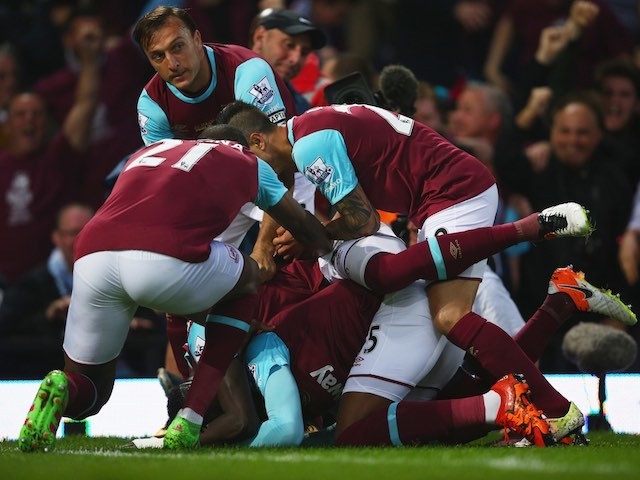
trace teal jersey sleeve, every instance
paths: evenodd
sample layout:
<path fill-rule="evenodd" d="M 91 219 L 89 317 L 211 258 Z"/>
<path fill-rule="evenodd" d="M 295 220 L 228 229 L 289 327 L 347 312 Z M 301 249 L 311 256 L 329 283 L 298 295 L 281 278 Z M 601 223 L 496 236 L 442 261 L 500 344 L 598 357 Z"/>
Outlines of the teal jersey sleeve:
<path fill-rule="evenodd" d="M 237 67 L 234 82 L 235 98 L 256 106 L 266 114 L 271 122 L 276 124 L 285 122 L 285 114 L 286 108 L 280 92 L 272 69 L 264 59 L 256 57 L 244 62 Z"/>
<path fill-rule="evenodd" d="M 254 337 L 249 344 L 245 352 L 245 360 L 265 401 L 265 408 L 268 419 L 262 423 L 256 436 L 246 443 L 250 446 L 256 447 L 277 446 L 296 446 L 302 442 L 304 433 L 304 425 L 299 393 L 297 385 L 289 367 L 289 351 L 285 344 L 275 333 L 269 332 Z"/>
<path fill-rule="evenodd" d="M 326 129 L 318 131 L 304 136 L 294 142 L 289 129 L 289 137 L 293 146 L 292 155 L 298 169 L 307 179 L 319 189 L 332 205 L 340 201 L 358 185 L 358 179 L 347 152 L 345 141 L 340 132 Z"/>
<path fill-rule="evenodd" d="M 147 146 L 160 140 L 174 137 L 166 114 L 156 102 L 152 100 L 144 89 L 138 100 L 137 106 L 138 122 L 142 139 Z"/>
<path fill-rule="evenodd" d="M 278 178 L 271 166 L 261 159 L 258 158 L 258 194 L 255 203 L 258 207 L 265 211 L 275 205 L 280 201 L 287 191 L 286 187 L 282 183 Z"/>
<path fill-rule="evenodd" d="M 267 379 L 274 369 L 281 367 L 288 367 L 290 360 L 289 350 L 277 334 L 272 332 L 268 332 L 255 336 L 248 344 L 244 354 L 245 361 L 252 375 L 261 394 L 264 396 Z"/>

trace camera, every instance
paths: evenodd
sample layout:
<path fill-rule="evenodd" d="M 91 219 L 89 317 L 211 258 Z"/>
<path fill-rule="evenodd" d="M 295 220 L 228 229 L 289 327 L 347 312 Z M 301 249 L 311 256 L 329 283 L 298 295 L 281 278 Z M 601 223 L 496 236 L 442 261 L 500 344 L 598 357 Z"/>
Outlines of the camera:
<path fill-rule="evenodd" d="M 411 117 L 415 111 L 414 104 L 417 97 L 418 82 L 414 74 L 406 67 L 399 65 L 388 65 L 382 69 L 379 80 L 380 86 L 380 91 L 372 91 L 364 77 L 360 72 L 354 72 L 328 85 L 325 89 L 325 97 L 330 104 L 366 104 L 381 107 Z"/>
<path fill-rule="evenodd" d="M 325 89 L 325 97 L 329 104 L 364 104 L 385 107 L 380 104 L 381 95 L 373 92 L 369 87 L 363 75 L 359 72 L 354 72 L 346 76 L 329 84 Z"/>

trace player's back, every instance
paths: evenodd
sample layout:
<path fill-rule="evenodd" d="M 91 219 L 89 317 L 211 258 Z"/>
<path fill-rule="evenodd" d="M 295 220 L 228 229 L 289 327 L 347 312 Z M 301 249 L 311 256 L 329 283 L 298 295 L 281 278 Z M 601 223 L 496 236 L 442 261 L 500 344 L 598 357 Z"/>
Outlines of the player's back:
<path fill-rule="evenodd" d="M 133 249 L 157 252 L 192 262 L 200 262 L 207 258 L 211 240 L 226 228 L 245 203 L 256 200 L 258 188 L 258 169 L 256 157 L 239 145 L 226 141 L 168 139 L 146 147 L 134 154 L 125 166 L 111 194 L 92 220 L 83 230 L 76 243 L 76 258 L 96 251 Z"/>
<path fill-rule="evenodd" d="M 293 119 L 294 153 L 296 148 L 295 144 L 306 136 L 323 131 L 338 133 L 344 143 L 347 154 L 360 184 L 376 208 L 409 215 L 421 225 L 427 216 L 482 192 L 494 184 L 494 178 L 481 162 L 452 144 L 432 129 L 409 118 L 380 108 L 366 105 L 335 105 L 311 110 Z M 326 189 L 341 188 L 336 184 L 342 180 L 326 178 Z M 318 145 L 317 156 L 321 158 L 325 145 Z M 313 172 L 303 172 L 308 178 L 313 177 Z M 332 173 L 340 170 L 339 165 Z"/>
<path fill-rule="evenodd" d="M 325 414 L 339 396 L 355 359 L 365 340 L 372 319 L 380 305 L 381 297 L 350 281 L 338 281 L 323 289 L 308 299 L 289 308 L 274 317 L 271 324 L 275 327 L 275 331 L 289 348 L 291 359 L 291 369 L 299 388 L 306 413 L 312 416 Z"/>

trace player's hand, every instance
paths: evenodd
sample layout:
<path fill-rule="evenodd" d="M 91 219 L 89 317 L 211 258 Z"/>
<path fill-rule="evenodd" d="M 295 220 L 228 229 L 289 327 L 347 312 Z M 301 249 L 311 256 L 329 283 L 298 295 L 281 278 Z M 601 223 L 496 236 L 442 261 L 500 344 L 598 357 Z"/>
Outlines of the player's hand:
<path fill-rule="evenodd" d="M 47 308 L 45 314 L 47 320 L 52 322 L 57 321 L 64 321 L 66 318 L 70 302 L 70 296 L 65 296 L 51 302 Z"/>
<path fill-rule="evenodd" d="M 640 262 L 640 249 L 638 232 L 631 230 L 627 230 L 623 236 L 619 249 L 619 263 L 629 285 L 634 285 L 639 280 L 639 271 L 638 266 Z"/>
<path fill-rule="evenodd" d="M 275 274 L 277 270 L 277 267 L 275 262 L 273 253 L 267 251 L 259 248 L 254 248 L 250 256 L 258 264 L 260 277 L 260 283 L 263 283 L 271 279 Z"/>
<path fill-rule="evenodd" d="M 290 232 L 279 226 L 276 233 L 276 236 L 273 241 L 275 248 L 275 253 L 285 260 L 290 261 L 302 257 L 305 250 L 304 246 L 295 239 Z"/>

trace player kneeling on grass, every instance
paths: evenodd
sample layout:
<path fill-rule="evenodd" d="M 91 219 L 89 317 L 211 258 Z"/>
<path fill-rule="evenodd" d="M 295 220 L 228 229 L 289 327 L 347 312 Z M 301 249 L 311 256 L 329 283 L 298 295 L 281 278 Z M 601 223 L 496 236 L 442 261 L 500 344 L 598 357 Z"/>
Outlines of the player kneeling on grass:
<path fill-rule="evenodd" d="M 231 245 L 211 240 L 225 230 L 246 202 L 253 202 L 280 223 L 290 225 L 316 254 L 328 252 L 331 246 L 323 226 L 296 202 L 268 165 L 237 143 L 225 141 L 169 139 L 150 145 L 131 156 L 106 202 L 81 232 L 75 244 L 74 285 L 66 326 L 64 342 L 65 371 L 52 371 L 42 382 L 18 438 L 19 448 L 24 451 L 50 450 L 54 446 L 57 429 L 62 415 L 78 420 L 96 414 L 109 399 L 114 384 L 116 359 L 124 344 L 134 312 L 140 306 L 181 315 L 206 325 L 207 338 L 185 407 L 169 427 L 164 443 L 167 448 L 190 448 L 197 445 L 202 419 L 232 358 L 246 338 L 256 305 L 256 290 L 260 280 L 258 265 Z"/>

